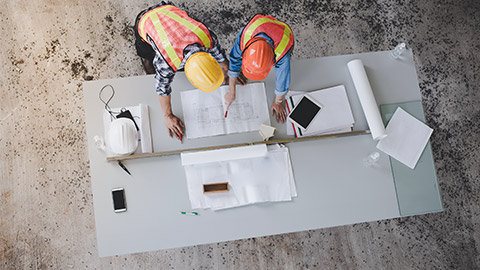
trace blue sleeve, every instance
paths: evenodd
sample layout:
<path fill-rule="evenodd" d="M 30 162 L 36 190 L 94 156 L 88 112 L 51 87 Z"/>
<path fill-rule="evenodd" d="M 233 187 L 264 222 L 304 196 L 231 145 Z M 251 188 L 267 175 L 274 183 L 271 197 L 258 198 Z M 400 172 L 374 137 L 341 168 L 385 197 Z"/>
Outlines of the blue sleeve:
<path fill-rule="evenodd" d="M 275 65 L 275 71 L 276 79 L 275 92 L 276 96 L 282 96 L 286 94 L 290 85 L 291 75 L 290 64 L 291 50 L 281 59 Z"/>
<path fill-rule="evenodd" d="M 240 45 L 241 35 L 243 31 L 243 27 L 239 34 L 238 34 L 233 47 L 229 55 L 229 65 L 228 76 L 232 78 L 237 78 L 239 75 L 241 70 L 242 62 L 242 52 L 240 48 Z"/>

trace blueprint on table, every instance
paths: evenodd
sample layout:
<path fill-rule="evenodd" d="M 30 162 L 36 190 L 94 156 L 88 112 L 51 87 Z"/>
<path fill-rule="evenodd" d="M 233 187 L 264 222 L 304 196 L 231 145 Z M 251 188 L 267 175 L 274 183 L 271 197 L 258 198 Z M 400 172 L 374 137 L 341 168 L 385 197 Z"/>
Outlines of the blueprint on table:
<path fill-rule="evenodd" d="M 181 92 L 181 98 L 186 129 L 186 135 L 188 139 L 227 134 L 253 131 L 258 130 L 262 124 L 270 125 L 268 106 L 266 99 L 265 88 L 263 83 L 255 83 L 242 86 L 237 86 L 236 93 L 236 100 L 231 104 L 226 118 L 225 115 L 226 106 L 224 101 L 224 97 L 228 90 L 228 86 L 223 86 L 213 92 L 207 93 L 197 90 L 199 89 Z"/>

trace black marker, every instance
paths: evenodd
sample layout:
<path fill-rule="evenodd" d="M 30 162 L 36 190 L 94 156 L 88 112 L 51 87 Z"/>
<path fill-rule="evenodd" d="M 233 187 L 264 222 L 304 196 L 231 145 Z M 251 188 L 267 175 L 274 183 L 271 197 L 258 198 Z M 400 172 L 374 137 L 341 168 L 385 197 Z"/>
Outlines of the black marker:
<path fill-rule="evenodd" d="M 131 174 L 121 161 L 119 159 L 118 164 L 124 171 L 130 175 L 131 175 Z"/>

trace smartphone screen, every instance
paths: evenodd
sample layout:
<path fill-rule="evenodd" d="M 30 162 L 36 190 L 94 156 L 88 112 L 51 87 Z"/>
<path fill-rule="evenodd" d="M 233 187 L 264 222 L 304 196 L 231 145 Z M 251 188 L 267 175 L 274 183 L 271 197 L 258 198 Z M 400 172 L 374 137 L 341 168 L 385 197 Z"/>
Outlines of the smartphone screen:
<path fill-rule="evenodd" d="M 121 212 L 126 211 L 125 195 L 124 190 L 123 188 L 118 188 L 112 190 L 113 203 L 115 212 Z"/>

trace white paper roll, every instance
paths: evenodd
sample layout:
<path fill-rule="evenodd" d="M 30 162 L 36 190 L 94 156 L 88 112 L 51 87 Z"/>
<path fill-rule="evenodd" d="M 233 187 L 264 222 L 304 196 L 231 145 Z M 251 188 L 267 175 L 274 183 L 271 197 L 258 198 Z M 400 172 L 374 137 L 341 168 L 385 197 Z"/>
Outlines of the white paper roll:
<path fill-rule="evenodd" d="M 376 101 L 365 71 L 364 66 L 361 60 L 357 59 L 350 61 L 347 65 L 355 87 L 363 110 L 369 127 L 374 140 L 379 140 L 387 136 Z"/>

